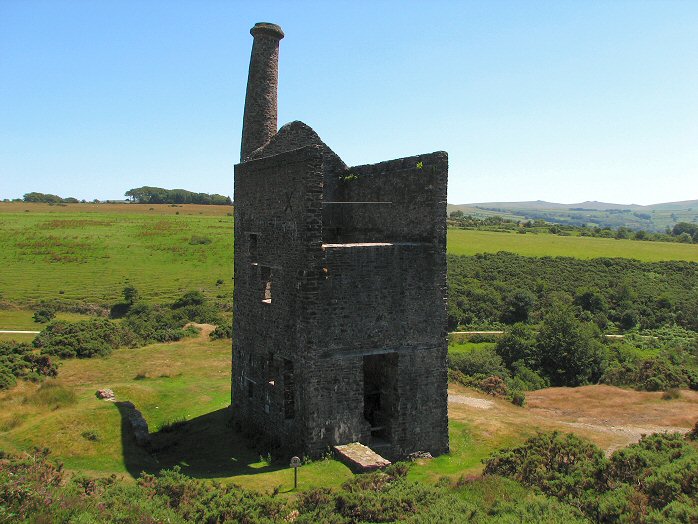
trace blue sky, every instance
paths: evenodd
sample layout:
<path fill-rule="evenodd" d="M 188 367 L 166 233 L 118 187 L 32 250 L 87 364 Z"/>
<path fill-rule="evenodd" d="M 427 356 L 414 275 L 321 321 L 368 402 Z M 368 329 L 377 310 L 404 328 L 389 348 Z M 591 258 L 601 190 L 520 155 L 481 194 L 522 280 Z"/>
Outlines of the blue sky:
<path fill-rule="evenodd" d="M 298 119 L 308 123 L 350 166 L 438 150 L 450 152 L 449 203 L 542 199 L 567 203 L 594 200 L 644 204 L 698 198 L 698 1 L 566 1 L 394 2 L 383 1 L 319 2 L 153 1 L 72 1 L 0 0 L 0 198 L 20 197 L 24 192 L 39 191 L 80 198 L 122 198 L 125 190 L 143 185 L 232 194 L 233 166 L 239 159 L 240 130 L 251 42 L 250 27 L 259 20 L 280 23 L 286 34 L 280 51 L 279 124 Z"/>

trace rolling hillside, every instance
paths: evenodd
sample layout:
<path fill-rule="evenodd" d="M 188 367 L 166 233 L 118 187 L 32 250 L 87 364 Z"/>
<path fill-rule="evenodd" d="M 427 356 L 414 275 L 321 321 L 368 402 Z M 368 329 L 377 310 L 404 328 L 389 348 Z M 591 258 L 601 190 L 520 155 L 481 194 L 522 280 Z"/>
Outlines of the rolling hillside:
<path fill-rule="evenodd" d="M 628 205 L 590 201 L 572 204 L 564 204 L 541 201 L 474 203 L 448 206 L 448 212 L 460 210 L 467 214 L 482 216 L 498 215 L 519 220 L 542 219 L 554 223 L 618 228 L 622 226 L 634 229 L 643 229 L 649 231 L 663 231 L 679 222 L 698 222 L 698 200 L 690 200 L 657 204 L 645 206 L 632 204 Z"/>

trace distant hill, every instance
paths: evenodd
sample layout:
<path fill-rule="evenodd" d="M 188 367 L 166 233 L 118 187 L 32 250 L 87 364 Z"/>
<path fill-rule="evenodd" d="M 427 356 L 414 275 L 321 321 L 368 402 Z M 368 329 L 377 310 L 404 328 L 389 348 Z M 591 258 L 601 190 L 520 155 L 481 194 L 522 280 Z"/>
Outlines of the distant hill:
<path fill-rule="evenodd" d="M 458 205 L 448 205 L 448 212 L 460 210 L 467 214 L 482 216 L 501 215 L 511 219 L 526 220 L 542 219 L 554 223 L 617 228 L 623 226 L 638 230 L 661 231 L 679 222 L 698 222 L 698 200 L 690 200 L 649 205 L 620 204 L 591 201 L 569 204 L 562 204 L 537 200 L 539 201 L 473 203 Z"/>

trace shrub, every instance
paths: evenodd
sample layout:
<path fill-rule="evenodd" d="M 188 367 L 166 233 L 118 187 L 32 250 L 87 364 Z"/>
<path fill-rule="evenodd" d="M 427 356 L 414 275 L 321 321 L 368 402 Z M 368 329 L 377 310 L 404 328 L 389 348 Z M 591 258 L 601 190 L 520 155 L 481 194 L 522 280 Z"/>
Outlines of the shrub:
<path fill-rule="evenodd" d="M 173 309 L 177 309 L 190 306 L 195 306 L 202 305 L 206 302 L 206 298 L 204 294 L 200 291 L 188 291 L 174 302 L 172 306 Z"/>
<path fill-rule="evenodd" d="M 34 340 L 33 345 L 41 349 L 42 353 L 59 356 L 63 358 L 88 358 L 108 355 L 113 350 L 119 347 L 137 345 L 137 339 L 132 332 L 123 326 L 105 319 L 90 319 L 73 323 L 62 321 L 52 323 L 39 334 Z"/>
<path fill-rule="evenodd" d="M 41 380 L 45 377 L 55 377 L 57 374 L 57 367 L 48 355 L 37 355 L 32 351 L 32 347 L 27 344 L 14 342 L 0 342 L 0 390 L 8 389 L 14 386 L 17 378 L 28 380 L 37 381 Z"/>
<path fill-rule="evenodd" d="M 512 395 L 512 403 L 515 405 L 522 407 L 525 405 L 525 393 L 521 391 L 514 391 Z"/>
<path fill-rule="evenodd" d="M 191 245 L 207 245 L 212 243 L 212 240 L 208 237 L 196 235 L 193 235 L 190 240 L 189 243 Z"/>
<path fill-rule="evenodd" d="M 465 352 L 453 355 L 449 355 L 449 367 L 456 369 L 467 375 L 482 375 L 489 376 L 494 375 L 508 378 L 509 374 L 501 358 L 493 349 L 487 347 L 483 348 L 477 347 Z"/>
<path fill-rule="evenodd" d="M 173 318 L 183 322 L 184 323 L 191 322 L 217 324 L 223 323 L 214 304 L 208 302 L 204 294 L 199 291 L 189 291 L 176 300 L 171 306 Z"/>
<path fill-rule="evenodd" d="M 509 393 L 508 388 L 505 381 L 501 377 L 497 376 L 490 376 L 480 381 L 478 385 L 480 390 L 488 394 L 495 396 L 503 397 L 507 397 Z"/>
<path fill-rule="evenodd" d="M 211 340 L 226 339 L 232 339 L 232 322 L 225 324 L 217 325 L 214 331 L 211 332 L 209 336 Z"/>
<path fill-rule="evenodd" d="M 95 442 L 100 440 L 99 434 L 96 431 L 92 430 L 88 430 L 81 433 L 82 437 L 89 441 Z"/>
<path fill-rule="evenodd" d="M 698 452 L 694 454 L 675 459 L 659 467 L 648 476 L 644 482 L 644 490 L 648 497 L 650 505 L 656 508 L 662 508 L 675 501 L 691 500 L 695 503 L 698 499 Z M 694 511 L 698 508 L 694 507 Z"/>
<path fill-rule="evenodd" d="M 598 493 L 605 490 L 606 486 L 603 474 L 607 461 L 602 451 L 594 445 L 572 434 L 562 435 L 557 432 L 540 434 L 529 439 L 521 446 L 500 450 L 485 460 L 485 475 L 495 474 L 511 478 L 525 485 L 538 487 L 545 493 L 566 501 L 586 511 L 592 510 L 598 503 Z"/>
<path fill-rule="evenodd" d="M 633 379 L 638 388 L 647 391 L 664 391 L 673 388 L 678 388 L 686 385 L 687 378 L 682 370 L 664 358 L 653 358 L 642 361 Z"/>
<path fill-rule="evenodd" d="M 513 384 L 517 385 L 519 387 L 513 389 L 519 389 L 531 391 L 545 388 L 549 386 L 548 380 L 529 368 L 521 361 L 516 361 L 511 367 L 514 378 Z"/>
<path fill-rule="evenodd" d="M 47 307 L 43 307 L 34 312 L 33 318 L 34 322 L 39 323 L 47 323 L 51 321 L 55 316 L 55 310 L 51 308 Z"/>
<path fill-rule="evenodd" d="M 665 400 L 673 400 L 677 399 L 681 397 L 681 393 L 679 389 L 677 388 L 671 388 L 667 390 L 662 394 L 662 399 Z"/>
<path fill-rule="evenodd" d="M 182 328 L 188 321 L 175 314 L 171 309 L 160 306 L 153 306 L 143 303 L 137 303 L 132 306 L 129 311 L 124 320 L 124 325 L 139 338 L 139 342 L 142 344 L 157 342 L 167 342 L 181 340 L 186 334 Z"/>
<path fill-rule="evenodd" d="M 540 365 L 540 355 L 536 344 L 535 335 L 532 328 L 524 324 L 516 324 L 511 327 L 497 343 L 495 351 L 502 359 L 505 364 L 510 368 L 515 362 L 519 362 L 532 369 L 537 369 Z"/>
<path fill-rule="evenodd" d="M 11 370 L 4 366 L 0 366 L 0 390 L 10 389 L 16 385 L 16 379 L 15 375 L 11 371 Z"/>
<path fill-rule="evenodd" d="M 695 441 L 698 440 L 698 423 L 697 421 L 693 428 L 687 435 L 687 439 Z"/>

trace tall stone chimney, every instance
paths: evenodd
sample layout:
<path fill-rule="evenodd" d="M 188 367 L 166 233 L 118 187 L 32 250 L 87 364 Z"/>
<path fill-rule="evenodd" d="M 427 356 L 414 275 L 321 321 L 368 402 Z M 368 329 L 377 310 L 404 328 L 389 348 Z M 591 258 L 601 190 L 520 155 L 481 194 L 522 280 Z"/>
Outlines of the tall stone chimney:
<path fill-rule="evenodd" d="M 279 41 L 285 36 L 279 25 L 268 23 L 258 23 L 249 31 L 254 38 L 249 69 L 243 121 L 241 152 L 241 162 L 246 160 L 252 152 L 266 143 L 277 131 L 277 106 Z"/>

